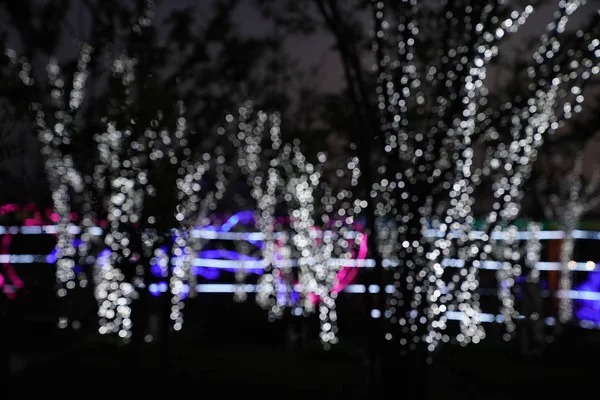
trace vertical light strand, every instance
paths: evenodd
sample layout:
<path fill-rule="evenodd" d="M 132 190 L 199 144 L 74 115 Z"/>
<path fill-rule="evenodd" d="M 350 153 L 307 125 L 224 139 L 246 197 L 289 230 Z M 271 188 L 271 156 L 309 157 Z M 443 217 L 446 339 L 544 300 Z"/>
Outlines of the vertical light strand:
<path fill-rule="evenodd" d="M 503 238 L 498 256 L 500 262 L 500 266 L 496 272 L 496 276 L 498 287 L 498 298 L 500 302 L 500 313 L 502 316 L 506 331 L 502 338 L 507 341 L 513 338 L 516 332 L 516 326 L 515 321 L 518 316 L 518 312 L 515 303 L 515 298 L 513 289 L 516 283 L 516 279 L 521 276 L 522 270 L 518 236 L 518 228 L 513 225 L 504 230 L 497 230 L 496 232 L 503 233 Z"/>
<path fill-rule="evenodd" d="M 542 246 L 540 239 L 541 224 L 537 222 L 529 222 L 528 229 L 529 236 L 526 241 L 525 248 L 524 264 L 525 268 L 522 304 L 522 313 L 526 318 L 526 325 L 527 329 L 523 329 L 522 336 L 522 348 L 525 354 L 540 354 L 543 349 L 545 343 L 543 309 L 543 300 L 539 284 L 540 272 L 537 266 L 541 258 Z"/>
<path fill-rule="evenodd" d="M 133 225 L 139 222 L 144 203 L 144 194 L 136 181 L 140 178 L 139 173 L 142 168 L 138 155 L 129 153 L 130 143 L 138 143 L 131 140 L 132 130 L 127 127 L 122 130 L 117 127 L 115 122 L 105 119 L 106 128 L 104 132 L 95 136 L 102 167 L 96 170 L 94 174 L 105 174 L 107 182 L 98 181 L 108 199 L 107 212 L 108 228 L 103 241 L 108 248 L 102 260 L 97 260 L 95 271 L 97 283 L 95 293 L 99 307 L 98 312 L 100 319 L 99 333 L 104 334 L 117 333 L 122 339 L 128 339 L 132 336 L 131 304 L 138 294 L 134 285 L 126 281 L 124 268 L 128 265 L 133 254 L 131 247 L 132 235 L 137 233 Z M 120 53 L 113 60 L 111 67 L 113 75 L 122 86 L 126 98 L 131 102 L 132 85 L 136 80 L 135 68 L 137 61 Z M 118 112 L 122 112 L 126 109 L 122 105 Z M 141 149 L 137 147 L 133 149 L 136 153 Z"/>
<path fill-rule="evenodd" d="M 122 338 L 131 338 L 131 305 L 134 295 L 134 286 L 126 281 L 123 269 L 131 255 L 130 244 L 131 234 L 123 229 L 130 212 L 135 210 L 135 184 L 130 160 L 121 160 L 121 155 L 126 137 L 130 136 L 130 132 L 117 130 L 114 124 L 109 123 L 104 136 L 107 147 L 107 155 L 110 162 L 109 170 L 111 174 L 109 189 L 109 202 L 107 210 L 108 232 L 105 237 L 105 243 L 111 251 L 107 256 L 107 262 L 98 264 L 101 284 L 97 286 L 96 294 L 99 305 L 100 326 L 99 330 L 100 334 L 117 333 Z"/>
<path fill-rule="evenodd" d="M 44 167 L 50 184 L 54 211 L 59 217 L 57 233 L 56 256 L 57 297 L 62 298 L 67 297 L 67 291 L 76 288 L 75 262 L 77 251 L 73 244 L 75 235 L 71 228 L 71 193 L 84 191 L 84 182 L 70 155 L 64 153 L 61 147 L 71 143 L 73 131 L 77 129 L 76 118 L 85 94 L 85 83 L 88 75 L 87 67 L 94 49 L 83 43 L 77 60 L 77 70 L 74 75 L 72 89 L 69 94 L 70 99 L 68 108 L 65 102 L 65 84 L 60 67 L 55 59 L 51 58 L 46 66 L 50 95 L 49 110 L 44 109 L 43 102 L 33 101 L 30 106 L 35 115 L 35 119 L 38 130 L 38 138 L 42 145 L 42 154 L 45 159 Z M 19 78 L 27 86 L 34 85 L 34 80 L 31 76 L 31 64 L 24 58 L 17 58 L 15 50 L 6 49 L 5 54 L 9 59 L 11 66 L 19 68 Z M 65 304 L 62 304 L 58 324 L 59 328 L 66 328 L 68 324 L 68 310 L 64 309 Z"/>
<path fill-rule="evenodd" d="M 560 258 L 561 267 L 559 277 L 559 322 L 564 323 L 569 322 L 573 316 L 573 302 L 569 295 L 573 285 L 573 270 L 576 264 L 573 259 L 575 240 L 573 234 L 575 230 L 580 222 L 584 209 L 581 202 L 582 182 L 581 183 L 583 169 L 584 155 L 583 151 L 579 151 L 576 156 L 573 169 L 568 175 L 564 182 L 568 186 L 564 188 L 565 201 L 566 203 L 560 214 L 560 219 L 564 228 L 564 239 L 561 247 Z"/>
<path fill-rule="evenodd" d="M 171 310 L 170 317 L 173 322 L 173 329 L 177 331 L 181 330 L 183 326 L 183 316 L 184 300 L 186 296 L 194 291 L 196 282 L 191 263 L 194 256 L 193 251 L 189 243 L 190 233 L 190 229 L 195 224 L 189 224 L 189 211 L 185 210 L 181 207 L 177 207 L 175 218 L 181 225 L 181 229 L 177 228 L 173 230 L 172 235 L 174 237 L 171 251 L 174 260 L 169 285 L 171 296 Z M 186 181 L 185 174 L 187 163 L 180 162 L 174 155 L 173 146 L 168 149 L 171 151 L 170 159 L 179 164 L 178 172 L 179 178 L 176 183 L 177 190 L 179 188 L 178 199 L 180 201 L 185 198 L 183 190 L 189 189 L 184 186 Z M 186 144 L 184 137 L 187 130 L 187 122 L 183 114 L 185 110 L 181 101 L 179 104 L 179 115 L 175 132 L 175 138 L 179 140 L 180 144 Z M 167 140 L 163 139 L 163 143 L 172 143 L 169 133 L 167 131 L 164 136 Z M 172 260 L 167 260 L 167 265 L 170 269 Z M 207 170 L 201 167 L 202 174 Z M 202 176 L 197 177 L 202 179 Z"/>

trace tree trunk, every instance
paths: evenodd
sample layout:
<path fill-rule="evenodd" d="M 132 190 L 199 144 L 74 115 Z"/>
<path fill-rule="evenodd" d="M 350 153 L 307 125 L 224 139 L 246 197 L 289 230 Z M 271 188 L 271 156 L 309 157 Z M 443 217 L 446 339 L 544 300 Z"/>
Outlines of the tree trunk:
<path fill-rule="evenodd" d="M 132 323 L 131 354 L 134 365 L 139 369 L 143 367 L 142 353 L 145 342 L 146 334 L 148 334 L 149 306 L 150 296 L 148 287 L 150 280 L 150 259 L 145 256 L 143 246 L 141 242 L 141 232 L 136 232 L 132 239 L 141 257 L 137 262 L 135 268 L 139 265 L 143 266 L 144 270 L 143 275 L 143 285 L 139 285 L 136 289 L 138 294 L 138 299 L 134 300 L 131 307 L 132 311 L 131 315 Z"/>
<path fill-rule="evenodd" d="M 541 287 L 539 282 L 526 281 L 524 285 L 523 308 L 523 313 L 527 319 L 525 320 L 524 325 L 521 330 L 521 350 L 522 354 L 528 357 L 534 357 L 542 354 L 545 346 L 543 304 L 543 299 L 541 296 Z"/>
<path fill-rule="evenodd" d="M 382 383 L 380 392 L 384 394 L 397 392 L 400 386 L 403 398 L 410 399 L 427 399 L 429 394 L 429 365 L 426 360 L 431 356 L 427 350 L 425 342 L 420 340 L 425 332 L 426 326 L 418 324 L 418 319 L 423 313 L 425 298 L 421 299 L 420 305 L 412 306 L 416 294 L 413 287 L 406 284 L 410 281 L 418 285 L 417 275 L 424 266 L 426 250 L 421 253 L 417 253 L 416 249 L 409 246 L 401 256 L 402 264 L 398 266 L 398 272 L 402 275 L 397 279 L 400 283 L 396 306 L 398 319 L 405 319 L 406 323 L 402 326 L 397 322 L 390 325 L 393 340 L 386 342 L 382 357 Z M 401 236 L 410 243 L 416 242 L 423 244 L 422 227 L 420 219 L 422 203 L 426 197 L 423 192 L 425 188 L 415 185 L 407 190 L 413 197 L 407 201 L 399 198 L 406 205 L 404 215 L 413 215 L 406 224 L 406 232 Z M 417 323 L 417 331 L 411 331 L 410 326 Z M 411 320 L 411 311 L 417 311 L 417 316 Z"/>
<path fill-rule="evenodd" d="M 171 325 L 171 320 L 170 316 L 171 312 L 171 293 L 169 287 L 165 292 L 161 294 L 161 320 L 159 344 L 159 360 L 160 364 L 159 368 L 161 379 L 161 381 L 165 383 L 165 389 L 169 388 L 169 378 L 170 372 L 169 353 L 170 349 L 169 336 Z M 171 260 L 173 256 L 173 241 L 170 233 L 169 232 L 165 234 L 164 240 L 167 250 L 168 263 L 166 280 L 169 284 L 172 276 L 172 269 Z"/>
<path fill-rule="evenodd" d="M 559 311 L 558 309 L 559 321 L 558 326 L 571 321 L 573 314 L 573 305 L 568 293 L 572 288 L 572 278 L 573 274 L 570 268 L 570 263 L 573 258 L 575 240 L 573 236 L 573 232 L 577 227 L 579 219 L 576 215 L 566 215 L 565 232 L 565 237 L 561 249 L 560 258 L 561 268 L 559 282 L 559 293 L 561 296 L 559 300 Z"/>

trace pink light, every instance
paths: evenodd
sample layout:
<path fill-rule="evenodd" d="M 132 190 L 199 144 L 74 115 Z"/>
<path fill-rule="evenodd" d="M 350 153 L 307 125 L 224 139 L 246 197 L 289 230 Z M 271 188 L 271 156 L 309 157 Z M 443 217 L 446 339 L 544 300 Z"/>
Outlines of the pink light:
<path fill-rule="evenodd" d="M 24 211 L 33 211 L 37 210 L 36 204 L 32 203 L 21 205 L 13 203 L 9 203 L 11 204 L 5 204 L 1 206 L 0 207 L 0 215 L 5 215 L 19 211 L 19 210 Z"/>
<path fill-rule="evenodd" d="M 3 288 L 3 292 L 9 299 L 13 299 L 16 297 L 16 293 L 8 288 L 6 278 L 9 278 L 15 288 L 20 289 L 24 287 L 24 283 L 10 263 L 11 262 L 7 261 L 2 263 L 2 269 L 5 276 L 0 273 L 0 288 Z M 0 206 L 0 215 L 5 215 L 19 211 L 32 212 L 37 210 L 36 205 L 32 203 L 21 206 L 17 204 L 7 204 Z M 5 255 L 10 255 L 10 247 L 12 240 L 12 234 L 5 232 L 0 243 L 0 254 Z M 35 219 L 26 219 L 25 224 L 31 223 L 35 221 L 40 217 L 38 212 Z"/>
<path fill-rule="evenodd" d="M 348 267 L 344 267 L 338 274 L 338 284 L 334 287 L 333 291 L 337 293 L 341 291 L 349 284 L 354 280 L 358 273 L 358 268 Z M 361 224 L 355 221 L 354 227 L 357 231 L 363 234 L 360 243 L 358 253 L 356 257 L 357 260 L 365 260 L 367 256 L 368 252 L 367 242 L 367 236 Z"/>
<path fill-rule="evenodd" d="M 338 282 L 331 291 L 334 293 L 339 293 L 355 279 L 359 272 L 358 268 L 354 266 L 348 266 L 348 265 L 341 268 L 336 277 Z M 353 225 L 356 231 L 362 233 L 362 237 L 359 244 L 358 254 L 355 255 L 354 249 L 351 252 L 351 259 L 362 260 L 366 259 L 368 253 L 367 240 L 367 236 L 362 225 L 358 222 L 354 222 Z M 309 293 L 308 297 L 311 302 L 316 305 L 320 302 L 320 297 L 313 293 Z M 316 244 L 322 243 L 320 239 L 316 239 Z M 278 240 L 277 244 L 279 248 L 281 244 Z M 314 231 L 318 228 L 312 227 Z M 294 281 L 294 285 L 299 282 Z"/>
<path fill-rule="evenodd" d="M 36 212 L 33 218 L 28 218 L 24 220 L 24 225 L 27 226 L 40 226 L 44 225 L 44 221 L 43 221 L 39 212 Z"/>
<path fill-rule="evenodd" d="M 19 211 L 27 211 L 31 212 L 36 211 L 34 217 L 25 219 L 24 226 L 39 226 L 45 223 L 35 204 L 29 204 L 21 206 L 17 204 L 7 204 L 0 206 L 0 216 Z M 341 291 L 355 279 L 360 270 L 354 266 L 348 265 L 341 268 L 337 275 L 337 283 L 333 289 L 333 292 L 337 293 Z M 363 234 L 361 241 L 356 255 L 354 248 L 351 252 L 351 259 L 364 260 L 368 254 L 367 241 L 367 237 L 361 224 L 356 222 L 352 224 L 355 230 Z M 3 267 L 6 277 L 0 274 L 0 287 L 5 287 L 6 283 L 6 278 L 10 279 L 16 288 L 21 288 L 25 285 L 9 262 L 5 262 Z M 10 234 L 5 234 L 1 242 L 0 254 L 10 254 L 9 250 L 12 237 Z M 60 220 L 59 215 L 51 210 L 46 210 L 44 213 L 50 220 L 56 223 Z M 278 217 L 276 224 L 284 224 L 290 221 L 290 217 Z M 320 298 L 313 293 L 308 295 L 310 300 L 315 304 L 319 302 Z M 98 220 L 97 225 L 103 228 L 107 228 L 109 222 L 105 220 Z M 71 220 L 77 220 L 78 214 L 73 212 L 69 215 Z M 281 248 L 283 244 L 278 240 L 276 243 L 277 247 Z M 15 293 L 7 293 L 8 297 L 13 297 Z M 317 239 L 317 244 L 321 242 L 321 239 Z"/>
<path fill-rule="evenodd" d="M 17 288 L 23 288 L 24 284 L 12 266 L 9 262 L 4 262 L 3 266 L 5 273 L 10 280 L 12 281 L 13 285 Z M 2 254 L 6 255 L 10 254 L 10 245 L 12 241 L 12 234 L 5 234 L 2 239 L 1 252 Z"/>
<path fill-rule="evenodd" d="M 7 205 L 0 206 L 0 215 L 5 215 L 14 212 L 18 210 L 18 206 L 15 204 L 5 204 Z"/>
<path fill-rule="evenodd" d="M 23 282 L 19 278 L 14 270 L 8 261 L 2 263 L 4 273 L 8 276 L 16 287 L 19 282 L 22 288 Z M 3 235 L 0 248 L 0 254 L 6 255 L 10 254 L 10 244 L 12 240 L 12 235 L 7 233 L 8 234 Z M 0 287 L 4 287 L 3 291 L 9 299 L 13 299 L 16 297 L 16 293 L 10 291 L 6 285 L 6 279 L 0 273 Z"/>

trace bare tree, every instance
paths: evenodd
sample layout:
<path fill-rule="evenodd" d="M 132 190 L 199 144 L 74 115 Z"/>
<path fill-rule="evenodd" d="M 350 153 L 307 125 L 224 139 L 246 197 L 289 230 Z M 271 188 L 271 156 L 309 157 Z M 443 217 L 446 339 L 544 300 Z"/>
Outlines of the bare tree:
<path fill-rule="evenodd" d="M 573 142 L 569 145 L 562 141 L 548 149 L 540 161 L 542 161 L 541 167 L 545 173 L 537 182 L 538 195 L 545 200 L 543 205 L 546 218 L 552 221 L 556 221 L 564 232 L 564 237 L 560 254 L 559 303 L 558 318 L 561 325 L 570 322 L 573 317 L 573 305 L 569 293 L 572 288 L 573 274 L 576 264 L 574 260 L 575 231 L 581 222 L 583 216 L 596 208 L 600 203 L 600 166 L 589 153 L 595 151 L 591 147 L 594 143 L 594 136 L 581 143 Z"/>

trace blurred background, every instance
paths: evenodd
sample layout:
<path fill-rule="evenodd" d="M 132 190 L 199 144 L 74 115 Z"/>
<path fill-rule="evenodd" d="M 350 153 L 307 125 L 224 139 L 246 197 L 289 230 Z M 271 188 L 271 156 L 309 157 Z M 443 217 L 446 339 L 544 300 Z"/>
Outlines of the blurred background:
<path fill-rule="evenodd" d="M 61 395 L 100 389 L 105 395 L 190 392 L 200 396 L 281 396 L 285 398 L 425 398 L 496 399 L 593 393 L 594 361 L 600 351 L 600 219 L 599 117 L 600 2 L 572 1 L 164 0 L 3 0 L 0 7 L 0 382 L 6 394 L 35 394 L 37 382 L 52 383 Z"/>

